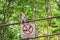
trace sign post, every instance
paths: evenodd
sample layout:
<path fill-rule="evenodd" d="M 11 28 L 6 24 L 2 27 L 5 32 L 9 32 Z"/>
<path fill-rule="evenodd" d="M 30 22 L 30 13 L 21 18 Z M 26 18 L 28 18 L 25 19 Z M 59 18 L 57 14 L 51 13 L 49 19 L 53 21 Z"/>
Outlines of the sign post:
<path fill-rule="evenodd" d="M 21 27 L 21 40 L 31 40 L 27 38 L 31 38 L 35 36 L 35 32 L 34 25 L 29 23 L 23 23 L 26 21 L 25 16 L 23 13 L 22 11 L 20 15 Z"/>

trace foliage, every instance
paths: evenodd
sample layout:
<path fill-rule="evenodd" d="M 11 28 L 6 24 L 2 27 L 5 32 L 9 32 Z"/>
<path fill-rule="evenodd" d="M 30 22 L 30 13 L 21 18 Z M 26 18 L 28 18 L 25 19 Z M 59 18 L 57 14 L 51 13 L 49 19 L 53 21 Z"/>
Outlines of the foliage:
<path fill-rule="evenodd" d="M 20 21 L 19 18 L 20 13 L 22 10 L 25 14 L 26 15 L 26 19 L 31 19 L 32 21 L 33 17 L 32 19 L 33 15 L 34 12 L 34 18 L 37 19 L 42 18 L 46 18 L 46 12 L 45 5 L 45 1 L 43 0 L 33 0 L 35 1 L 31 0 L 0 0 L 0 24 L 5 24 L 6 22 L 6 24 L 15 22 L 19 22 Z M 3 30 L 4 40 L 18 40 L 19 39 L 20 31 L 20 25 L 14 25 L 12 26 L 6 26 L 6 28 L 1 27 L 3 28 Z M 44 33 L 46 33 L 47 32 L 47 26 L 49 23 L 47 25 L 47 21 L 45 20 L 46 21 L 35 22 L 34 21 L 36 30 L 39 30 L 35 33 L 38 35 L 42 34 L 40 32 L 42 31 Z M 48 26 L 49 28 L 49 30 L 51 34 L 56 33 L 58 32 L 59 28 L 58 27 L 60 26 L 59 22 L 60 24 L 60 19 L 52 19 L 52 25 L 50 26 Z M 54 0 L 50 0 L 50 4 L 51 8 L 52 16 L 59 16 L 60 14 L 60 10 L 57 9 L 59 9 L 57 4 Z M 45 40 L 45 38 L 41 38 L 41 40 Z M 33 9 L 36 11 L 31 10 Z M 44 29 L 45 30 L 43 30 L 43 29 Z M 40 39 L 39 38 L 39 40 L 40 40 Z"/>

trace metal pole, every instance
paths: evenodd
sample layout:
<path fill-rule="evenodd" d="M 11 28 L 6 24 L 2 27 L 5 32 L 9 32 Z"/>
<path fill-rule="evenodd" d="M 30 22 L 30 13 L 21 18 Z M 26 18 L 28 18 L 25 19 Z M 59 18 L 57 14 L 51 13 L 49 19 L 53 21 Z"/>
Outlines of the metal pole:
<path fill-rule="evenodd" d="M 46 7 L 45 5 L 46 10 L 46 14 L 48 18 L 49 16 L 49 9 L 50 5 L 49 4 L 49 0 L 45 0 L 45 3 Z M 49 20 L 47 20 L 47 26 L 46 24 L 47 28 L 47 34 L 49 34 L 49 26 L 48 28 L 49 25 L 48 24 Z M 46 40 L 49 40 L 49 37 L 47 35 Z"/>

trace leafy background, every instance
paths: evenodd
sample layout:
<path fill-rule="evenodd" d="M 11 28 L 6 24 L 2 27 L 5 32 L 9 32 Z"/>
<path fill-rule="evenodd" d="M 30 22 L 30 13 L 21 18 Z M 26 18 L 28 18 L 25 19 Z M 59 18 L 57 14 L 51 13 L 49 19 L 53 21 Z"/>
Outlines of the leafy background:
<path fill-rule="evenodd" d="M 26 19 L 29 19 L 32 20 L 33 18 L 32 17 L 34 17 L 34 19 L 39 19 L 39 18 L 46 18 L 46 9 L 45 9 L 45 1 L 44 0 L 0 0 L 0 24 L 8 24 L 8 23 L 13 23 L 13 22 L 20 22 L 19 18 L 20 12 L 23 11 L 26 16 Z M 48 27 L 49 30 L 48 30 L 50 34 L 57 33 L 59 32 L 59 29 L 60 29 L 60 19 L 59 18 L 56 18 L 51 20 L 52 22 L 50 23 L 49 22 L 47 23 L 47 21 L 45 20 L 44 21 L 37 21 L 32 24 L 35 24 L 36 35 L 42 35 L 42 33 L 47 34 L 47 27 Z M 20 28 L 21 26 L 19 24 L 18 25 L 10 25 L 10 26 L 0 27 L 0 29 L 4 29 L 0 31 L 2 33 L 3 37 L 1 39 L 3 39 L 3 40 L 19 40 L 19 35 L 20 35 Z M 60 15 L 60 7 L 59 6 L 60 5 L 60 1 L 58 1 L 56 4 L 55 0 L 50 0 L 51 12 L 48 13 L 52 13 L 52 16 L 59 16 Z M 52 36 L 50 37 L 50 40 L 57 40 L 58 36 Z M 38 38 L 37 40 L 46 40 L 46 38 L 44 37 L 43 38 Z M 32 9 L 35 9 L 35 11 L 32 11 Z M 33 14 L 35 15 L 33 16 Z M 47 26 L 47 25 L 49 25 Z M 41 33 L 41 32 L 43 32 Z M 57 3 L 58 3 L 58 4 Z M 59 4 L 59 5 L 58 4 Z M 50 24 L 51 24 L 51 25 Z"/>

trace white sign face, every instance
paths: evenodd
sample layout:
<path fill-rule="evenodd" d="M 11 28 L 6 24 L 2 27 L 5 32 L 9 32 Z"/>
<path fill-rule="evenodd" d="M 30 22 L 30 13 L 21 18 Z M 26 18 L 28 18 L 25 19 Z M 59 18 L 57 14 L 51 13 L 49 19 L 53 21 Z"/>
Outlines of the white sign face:
<path fill-rule="evenodd" d="M 21 37 L 22 39 L 26 38 L 30 38 L 35 37 L 35 29 L 34 25 L 27 23 L 23 25 L 22 23 L 21 30 Z"/>

